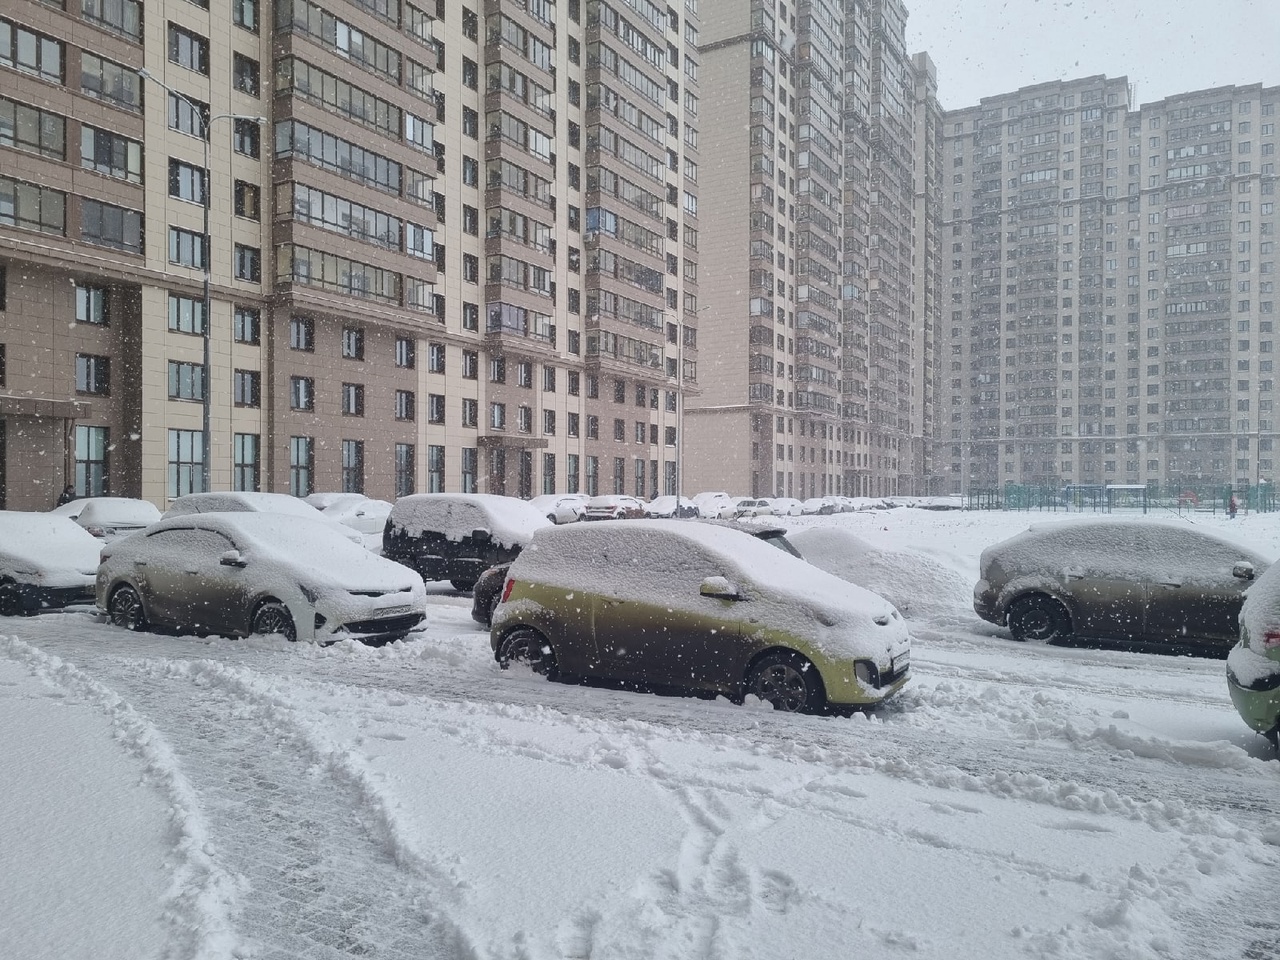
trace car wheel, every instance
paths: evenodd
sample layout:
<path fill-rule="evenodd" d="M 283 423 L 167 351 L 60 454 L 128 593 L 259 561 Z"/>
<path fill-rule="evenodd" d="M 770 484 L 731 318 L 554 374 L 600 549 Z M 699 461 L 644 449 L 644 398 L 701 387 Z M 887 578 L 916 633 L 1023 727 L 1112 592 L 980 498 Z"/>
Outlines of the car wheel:
<path fill-rule="evenodd" d="M 507 669 L 512 662 L 525 664 L 534 672 L 545 676 L 550 680 L 556 679 L 558 675 L 555 655 L 547 639 L 537 631 L 527 627 L 519 627 L 508 633 L 501 643 L 498 655 L 498 661 L 503 669 Z"/>
<path fill-rule="evenodd" d="M 1017 599 L 1009 609 L 1007 619 L 1008 625 L 1014 639 L 1023 642 L 1052 643 L 1069 638 L 1073 632 L 1069 613 L 1060 601 L 1042 594 L 1034 594 Z"/>
<path fill-rule="evenodd" d="M 250 630 L 251 634 L 260 635 L 281 634 L 290 642 L 296 641 L 297 637 L 296 628 L 292 618 L 286 607 L 278 601 L 266 601 L 255 610 L 252 620 Z"/>
<path fill-rule="evenodd" d="M 825 706 L 825 693 L 818 670 L 805 658 L 797 654 L 781 651 L 775 651 L 764 655 L 751 666 L 743 693 L 756 696 L 781 711 L 812 713 L 817 712 Z"/>
<path fill-rule="evenodd" d="M 475 584 L 475 580 L 453 579 L 450 582 L 454 589 L 463 592 L 471 591 Z"/>
<path fill-rule="evenodd" d="M 134 588 L 126 584 L 120 586 L 111 594 L 108 604 L 108 616 L 111 624 L 133 631 L 143 630 L 146 626 L 145 614 L 140 596 Z"/>
<path fill-rule="evenodd" d="M 18 585 L 12 581 L 0 582 L 0 616 L 19 616 L 25 611 Z"/>

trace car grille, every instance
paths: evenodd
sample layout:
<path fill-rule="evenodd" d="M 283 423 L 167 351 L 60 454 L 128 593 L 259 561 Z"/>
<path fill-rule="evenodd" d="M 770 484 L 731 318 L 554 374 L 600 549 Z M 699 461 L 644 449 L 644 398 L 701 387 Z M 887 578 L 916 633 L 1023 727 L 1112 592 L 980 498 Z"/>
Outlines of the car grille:
<path fill-rule="evenodd" d="M 407 632 L 419 623 L 424 618 L 422 613 L 411 613 L 397 617 L 377 618 L 349 622 L 343 625 L 341 629 L 348 633 L 365 636 L 374 635 L 384 635 Z"/>

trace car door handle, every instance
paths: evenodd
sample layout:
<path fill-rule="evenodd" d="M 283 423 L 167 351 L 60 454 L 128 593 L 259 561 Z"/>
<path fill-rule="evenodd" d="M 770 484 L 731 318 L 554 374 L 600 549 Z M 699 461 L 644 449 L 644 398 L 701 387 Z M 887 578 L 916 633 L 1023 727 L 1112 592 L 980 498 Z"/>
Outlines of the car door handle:
<path fill-rule="evenodd" d="M 1161 581 L 1160 584 L 1167 588 L 1179 588 L 1183 585 L 1181 582 L 1165 581 Z"/>
<path fill-rule="evenodd" d="M 148 565 L 148 562 L 145 560 L 135 560 L 134 562 L 135 566 L 140 567 L 144 567 Z"/>

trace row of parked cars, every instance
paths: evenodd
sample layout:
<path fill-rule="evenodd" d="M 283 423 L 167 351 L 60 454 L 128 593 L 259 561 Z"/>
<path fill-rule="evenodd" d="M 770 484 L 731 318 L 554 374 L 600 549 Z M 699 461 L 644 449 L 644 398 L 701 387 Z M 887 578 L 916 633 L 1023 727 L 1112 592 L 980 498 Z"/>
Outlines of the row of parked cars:
<path fill-rule="evenodd" d="M 390 505 L 344 495 L 323 496 L 314 504 L 275 494 L 198 494 L 176 500 L 165 515 L 126 502 L 113 514 L 104 499 L 48 514 L 0 513 L 0 613 L 19 613 L 93 597 L 113 623 L 136 630 L 148 626 L 236 636 L 278 632 L 292 639 L 392 639 L 406 635 L 425 615 L 425 579 L 473 591 L 473 618 L 490 628 L 491 646 L 500 664 L 523 661 L 543 674 L 671 685 L 739 697 L 750 691 L 784 709 L 866 706 L 888 697 L 905 682 L 911 653 L 903 619 L 849 564 L 825 563 L 827 573 L 805 562 L 780 528 L 730 522 L 554 523 L 544 504 L 491 495 L 433 494 L 407 496 Z M 1181 647 L 1227 647 L 1231 698 L 1249 725 L 1275 739 L 1280 719 L 1280 564 L 1189 526 L 1108 520 L 1039 525 L 983 552 L 973 609 L 1022 641 L 1061 642 L 1090 637 Z"/>

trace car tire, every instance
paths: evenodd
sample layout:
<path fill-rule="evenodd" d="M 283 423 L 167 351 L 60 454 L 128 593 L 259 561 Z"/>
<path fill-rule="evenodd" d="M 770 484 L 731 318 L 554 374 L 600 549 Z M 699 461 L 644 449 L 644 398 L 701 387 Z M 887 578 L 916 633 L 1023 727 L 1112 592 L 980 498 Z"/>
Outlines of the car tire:
<path fill-rule="evenodd" d="M 296 642 L 297 632 L 293 619 L 285 605 L 277 601 L 271 600 L 260 604 L 254 612 L 250 627 L 250 634 L 257 635 L 281 634 L 290 642 Z"/>
<path fill-rule="evenodd" d="M 476 581 L 472 580 L 458 579 L 453 579 L 450 582 L 454 589 L 460 592 L 467 592 L 473 589 Z"/>
<path fill-rule="evenodd" d="M 110 596 L 107 607 L 109 620 L 112 625 L 136 632 L 145 629 L 147 625 L 143 605 L 140 596 L 135 588 L 126 583 L 116 588 Z"/>
<path fill-rule="evenodd" d="M 1073 633 L 1070 614 L 1061 602 L 1044 594 L 1031 594 L 1018 599 L 1010 606 L 1007 616 L 1007 623 L 1014 639 L 1021 642 L 1050 643 L 1059 642 L 1070 638 Z"/>
<path fill-rule="evenodd" d="M 764 701 L 771 703 L 776 711 L 809 713 L 820 712 L 826 705 L 825 691 L 817 668 L 804 657 L 788 651 L 774 651 L 765 654 L 752 664 L 745 683 L 744 695 L 753 695 Z"/>
<path fill-rule="evenodd" d="M 21 592 L 18 584 L 12 581 L 2 581 L 0 585 L 0 616 L 19 616 L 25 612 Z"/>
<path fill-rule="evenodd" d="M 548 641 L 540 632 L 528 627 L 519 627 L 514 629 L 505 636 L 500 645 L 497 658 L 502 669 L 507 669 L 512 662 L 525 664 L 535 673 L 543 675 L 549 680 L 555 680 L 559 675 L 555 654 Z"/>

